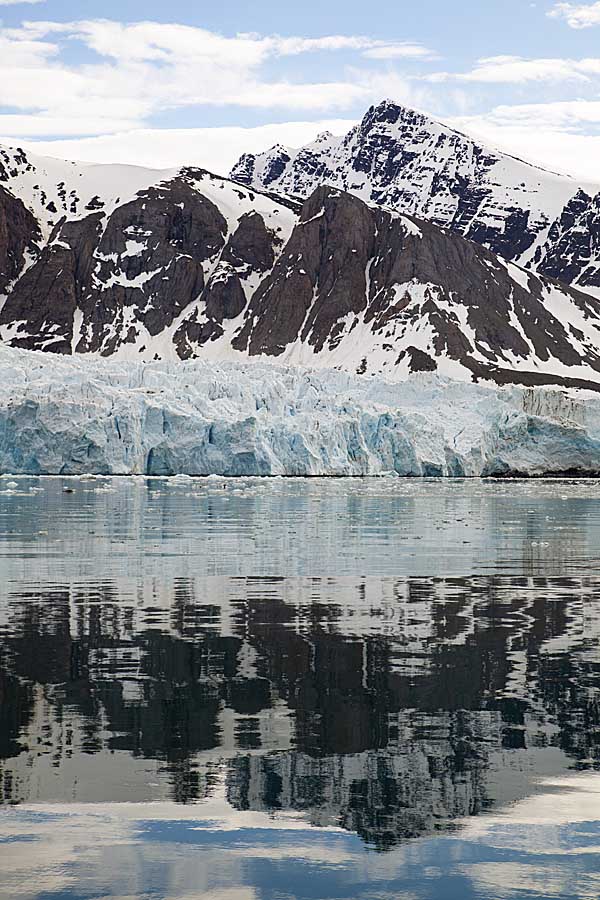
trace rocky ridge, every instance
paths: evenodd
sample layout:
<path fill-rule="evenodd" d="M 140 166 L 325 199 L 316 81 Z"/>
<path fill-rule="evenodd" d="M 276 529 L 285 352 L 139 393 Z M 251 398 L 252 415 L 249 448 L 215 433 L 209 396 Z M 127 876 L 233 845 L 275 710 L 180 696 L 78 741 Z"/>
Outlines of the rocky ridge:
<path fill-rule="evenodd" d="M 600 177 L 598 185 L 579 184 L 566 176 L 557 175 L 487 147 L 469 137 L 422 114 L 387 100 L 369 109 L 361 122 L 342 138 L 326 133 L 307 146 L 295 150 L 278 145 L 263 154 L 244 154 L 232 170 L 231 177 L 249 186 L 307 198 L 319 184 L 328 184 L 350 192 L 367 201 L 444 226 L 533 271 L 577 286 L 600 297 Z"/>

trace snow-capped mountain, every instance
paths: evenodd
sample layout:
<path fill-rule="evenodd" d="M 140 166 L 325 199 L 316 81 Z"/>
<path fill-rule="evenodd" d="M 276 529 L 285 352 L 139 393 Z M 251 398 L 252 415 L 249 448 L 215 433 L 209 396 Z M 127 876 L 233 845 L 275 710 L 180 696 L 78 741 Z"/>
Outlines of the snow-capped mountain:
<path fill-rule="evenodd" d="M 596 387 L 600 379 L 600 299 L 523 270 L 448 229 L 361 200 L 353 194 L 333 187 L 317 187 L 303 203 L 190 168 L 162 172 L 121 166 L 89 166 L 38 158 L 20 151 L 2 151 L 0 202 L 0 337 L 11 346 L 66 354 L 88 353 L 146 360 L 192 358 L 241 361 L 251 357 L 400 378 L 423 369 L 469 381 L 475 378 L 530 384 L 556 383 Z"/>
<path fill-rule="evenodd" d="M 260 155 L 244 154 L 231 172 L 231 177 L 247 186 L 307 198 L 318 185 L 326 183 L 355 194 L 363 199 L 449 228 L 513 262 L 600 296 L 600 169 L 598 185 L 581 184 L 567 177 L 554 174 L 483 146 L 474 140 L 426 116 L 387 100 L 369 109 L 361 123 L 342 138 L 326 133 L 305 147 L 293 150 L 279 145 Z"/>
<path fill-rule="evenodd" d="M 291 233 L 299 205 L 277 201 L 199 169 L 156 171 L 134 167 L 77 165 L 4 151 L 3 189 L 0 193 L 0 261 L 6 260 L 0 280 L 0 289 L 5 295 L 0 321 L 2 339 L 16 346 L 59 352 L 99 352 L 107 356 L 125 346 L 135 354 L 160 355 L 186 343 L 186 318 L 202 306 L 207 325 L 196 337 L 201 342 L 219 334 L 219 322 L 238 315 Z"/>
<path fill-rule="evenodd" d="M 597 379 L 600 371 L 600 300 L 534 275 L 443 229 L 366 204 L 350 194 L 322 186 L 304 204 L 300 218 L 277 262 L 251 299 L 243 325 L 232 339 L 233 349 L 255 355 L 275 355 L 288 362 L 327 366 L 403 377 L 416 370 L 436 371 L 465 380 L 478 377 L 532 384 L 543 383 L 552 373 L 551 380 Z"/>

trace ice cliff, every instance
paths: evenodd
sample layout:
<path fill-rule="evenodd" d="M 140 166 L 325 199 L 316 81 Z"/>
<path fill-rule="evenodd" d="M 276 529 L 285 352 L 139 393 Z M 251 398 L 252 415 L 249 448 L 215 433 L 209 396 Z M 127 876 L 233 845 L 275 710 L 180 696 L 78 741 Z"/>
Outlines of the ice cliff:
<path fill-rule="evenodd" d="M 197 475 L 343 475 L 462 476 L 569 473 L 600 474 L 600 397 L 589 392 L 540 388 L 500 387 L 452 381 L 430 373 L 419 373 L 400 383 L 333 370 L 316 370 L 259 363 L 159 362 L 147 364 L 90 358 L 65 357 L 0 347 L 0 368 L 3 390 L 0 399 L 0 469 L 1 473 Z"/>

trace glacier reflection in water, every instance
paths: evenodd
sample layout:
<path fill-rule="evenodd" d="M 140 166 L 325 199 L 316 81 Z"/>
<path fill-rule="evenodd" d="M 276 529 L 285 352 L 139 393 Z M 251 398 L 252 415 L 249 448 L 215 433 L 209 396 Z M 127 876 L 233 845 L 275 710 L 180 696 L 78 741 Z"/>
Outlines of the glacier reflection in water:
<path fill-rule="evenodd" d="M 30 898 L 164 898 L 242 900 L 265 898 L 536 898 L 596 898 L 600 892 L 600 647 L 600 577 L 597 573 L 600 518 L 599 482 L 457 482 L 147 479 L 0 479 L 0 896 Z"/>

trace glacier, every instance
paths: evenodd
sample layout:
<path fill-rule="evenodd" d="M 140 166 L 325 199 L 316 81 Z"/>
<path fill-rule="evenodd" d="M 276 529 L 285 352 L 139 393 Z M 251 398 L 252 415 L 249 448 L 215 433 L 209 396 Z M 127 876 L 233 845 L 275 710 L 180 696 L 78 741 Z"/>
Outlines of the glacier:
<path fill-rule="evenodd" d="M 593 475 L 600 474 L 600 396 L 589 391 L 549 388 L 502 387 L 456 381 L 431 373 L 417 373 L 398 383 L 378 376 L 360 376 L 337 370 L 313 369 L 258 362 L 127 362 L 114 359 L 69 357 L 15 349 L 0 346 L 0 370 L 3 388 L 0 400 L 0 472 L 4 474 L 107 474 L 261 476 L 538 476 L 554 474 Z"/>

